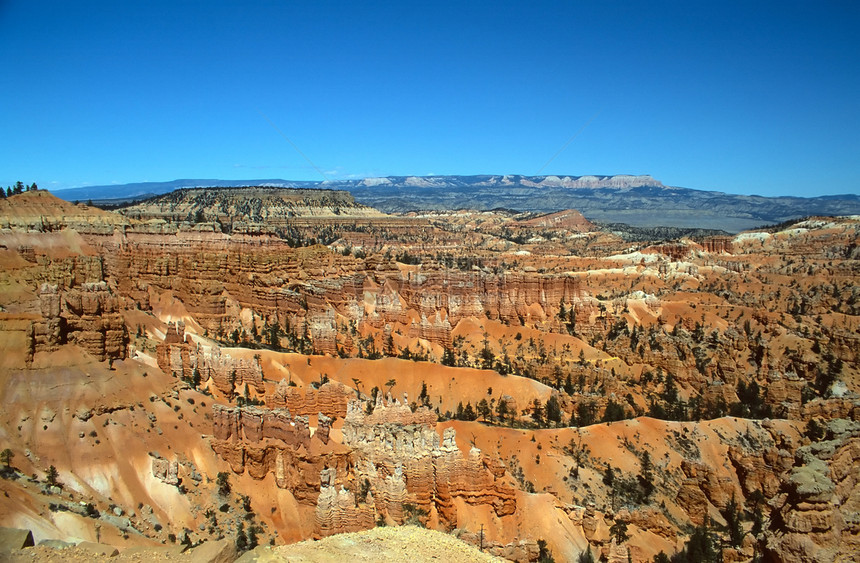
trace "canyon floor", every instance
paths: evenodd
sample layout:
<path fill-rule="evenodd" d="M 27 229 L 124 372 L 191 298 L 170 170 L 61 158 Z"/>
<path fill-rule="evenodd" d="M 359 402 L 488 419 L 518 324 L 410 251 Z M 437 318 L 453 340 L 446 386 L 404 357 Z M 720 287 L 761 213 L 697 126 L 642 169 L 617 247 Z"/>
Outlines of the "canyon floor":
<path fill-rule="evenodd" d="M 374 559 L 377 540 L 402 561 L 399 549 L 429 528 L 453 542 L 439 560 L 492 556 L 515 561 L 574 561 L 585 554 L 610 561 L 698 560 L 729 561 L 851 561 L 860 553 L 860 217 L 812 217 L 732 235 L 694 230 L 684 233 L 599 227 L 572 209 L 550 214 L 450 211 L 388 215 L 355 203 L 344 191 L 260 189 L 186 189 L 112 211 L 67 202 L 37 190 L 0 201 L 0 526 L 30 530 L 35 544 L 47 539 L 114 546 L 122 557 L 188 557 L 197 550 L 231 546 L 218 557 L 305 557 L 306 539 L 335 553 L 357 536 L 354 560 Z M 42 546 L 15 551 L 19 561 L 48 560 L 68 550 Z"/>

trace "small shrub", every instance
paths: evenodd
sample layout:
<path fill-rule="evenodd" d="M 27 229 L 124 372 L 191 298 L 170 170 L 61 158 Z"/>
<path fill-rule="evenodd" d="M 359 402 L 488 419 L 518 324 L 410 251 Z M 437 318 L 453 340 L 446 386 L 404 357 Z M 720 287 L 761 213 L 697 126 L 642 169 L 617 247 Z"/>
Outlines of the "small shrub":
<path fill-rule="evenodd" d="M 229 480 L 229 473 L 225 472 L 219 472 L 217 475 L 217 481 L 218 491 L 221 496 L 228 496 L 231 491 L 231 486 Z"/>

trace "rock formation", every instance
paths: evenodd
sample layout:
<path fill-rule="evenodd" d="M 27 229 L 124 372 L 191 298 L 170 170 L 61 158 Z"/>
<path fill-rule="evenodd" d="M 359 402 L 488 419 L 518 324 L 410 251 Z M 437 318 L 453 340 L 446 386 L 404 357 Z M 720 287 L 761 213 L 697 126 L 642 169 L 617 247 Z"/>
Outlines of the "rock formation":
<path fill-rule="evenodd" d="M 116 538 L 212 537 L 252 514 L 255 530 L 290 541 L 415 520 L 480 543 L 482 526 L 489 551 L 520 561 L 534 560 L 543 545 L 559 560 L 575 560 L 584 547 L 613 559 L 651 560 L 658 550 L 675 553 L 694 525 L 708 523 L 726 545 L 726 559 L 742 561 L 763 553 L 775 560 L 842 560 L 857 551 L 856 460 L 858 456 L 860 301 L 856 280 L 860 223 L 855 219 L 818 219 L 727 237 L 672 239 L 625 232 L 591 232 L 574 212 L 538 217 L 507 211 L 458 211 L 383 217 L 333 194 L 304 194 L 294 201 L 257 191 L 211 194 L 197 190 L 148 204 L 125 217 L 25 193 L 0 202 L 0 283 L 0 425 L 14 459 L 4 474 L 38 476 L 55 464 L 66 490 L 20 478 L 0 479 L 0 518 L 19 518 L 24 505 L 44 529 L 53 529 L 52 514 L 92 504 Z M 725 532 L 731 506 L 744 515 L 740 542 Z M 235 473 L 231 495 L 217 490 L 216 476 L 228 467 Z M 574 189 L 577 179 L 543 178 L 543 188 Z M 609 529 L 619 521 L 630 526 L 630 539 L 621 542 Z M 749 519 L 758 509 L 763 515 L 754 529 Z"/>
<path fill-rule="evenodd" d="M 827 440 L 803 446 L 797 450 L 795 465 L 788 470 L 788 478 L 780 492 L 771 503 L 773 524 L 769 533 L 766 550 L 767 554 L 785 561 L 842 561 L 852 558 L 860 548 L 860 476 L 857 471 L 857 464 L 860 459 L 860 423 L 836 418 L 828 424 Z"/>
<path fill-rule="evenodd" d="M 276 409 L 287 409 L 296 415 L 311 416 L 318 413 L 325 413 L 326 416 L 341 418 L 347 415 L 347 406 L 349 402 L 355 395 L 355 391 L 340 383 L 330 382 L 325 383 L 316 389 L 312 388 L 300 389 L 296 387 L 291 387 L 286 380 L 281 380 L 273 391 L 266 399 L 267 404 Z"/>
<path fill-rule="evenodd" d="M 152 462 L 152 472 L 153 476 L 166 484 L 173 485 L 178 485 L 180 481 L 179 482 L 178 468 L 179 466 L 176 460 L 171 461 L 158 457 L 153 457 Z"/>
<path fill-rule="evenodd" d="M 511 515 L 516 509 L 515 490 L 503 467 L 498 467 L 484 458 L 478 448 L 472 448 L 465 457 L 455 442 L 455 431 L 451 428 L 446 429 L 441 440 L 432 425 L 436 416 L 422 407 L 413 413 L 405 403 L 397 400 L 385 402 L 379 395 L 373 413 L 367 415 L 359 402 L 351 402 L 343 427 L 344 444 L 353 449 L 355 461 L 356 473 L 358 480 L 368 479 L 374 491 L 378 510 L 387 514 L 396 521 L 403 520 L 403 503 L 413 504 L 427 513 L 436 512 L 443 521 L 456 526 L 457 518 L 455 498 L 471 504 L 490 505 L 497 516 Z"/>
<path fill-rule="evenodd" d="M 164 340 L 157 345 L 156 350 L 158 366 L 163 371 L 187 380 L 194 378 L 196 372 L 203 382 L 211 380 L 214 386 L 222 393 L 232 396 L 237 387 L 241 388 L 247 385 L 259 394 L 265 393 L 262 370 L 258 359 L 250 360 L 242 358 L 234 358 L 216 346 L 206 349 L 198 345 L 193 344 L 185 334 L 185 325 L 181 320 L 168 325 Z"/>

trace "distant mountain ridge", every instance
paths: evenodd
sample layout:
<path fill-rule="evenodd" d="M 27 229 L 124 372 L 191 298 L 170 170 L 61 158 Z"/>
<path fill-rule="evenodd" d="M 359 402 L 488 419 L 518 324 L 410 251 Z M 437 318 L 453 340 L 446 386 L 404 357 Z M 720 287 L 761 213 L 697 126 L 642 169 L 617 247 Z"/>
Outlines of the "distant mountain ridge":
<path fill-rule="evenodd" d="M 249 186 L 295 188 L 312 188 L 321 183 L 317 181 L 292 181 L 277 179 L 239 180 L 199 179 L 178 179 L 173 181 L 159 182 L 145 182 L 122 184 L 77 187 L 53 191 L 54 195 L 68 201 L 135 199 L 140 199 L 168 193 L 181 188 L 216 187 L 244 187 Z"/>
<path fill-rule="evenodd" d="M 484 210 L 506 208 L 520 211 L 553 212 L 566 209 L 577 209 L 591 221 L 628 224 L 643 227 L 665 226 L 710 228 L 737 231 L 811 215 L 860 215 L 860 196 L 852 194 L 804 198 L 743 195 L 666 186 L 649 175 L 605 175 L 559 176 L 487 175 L 449 176 L 396 176 L 319 182 L 272 179 L 238 181 L 207 180 L 182 180 L 69 189 L 55 192 L 58 196 L 68 200 L 138 199 L 180 188 L 257 186 L 345 190 L 353 194 L 357 202 L 387 212 L 465 209 Z"/>
<path fill-rule="evenodd" d="M 445 176 L 396 176 L 368 178 L 355 182 L 355 188 L 378 188 L 382 186 L 417 187 L 451 187 L 468 185 L 478 187 L 506 187 L 521 186 L 535 188 L 555 187 L 572 188 L 624 188 L 648 186 L 653 187 L 666 187 L 650 175 L 623 175 L 614 175 L 556 176 L 557 175 L 537 176 L 505 175 Z"/>

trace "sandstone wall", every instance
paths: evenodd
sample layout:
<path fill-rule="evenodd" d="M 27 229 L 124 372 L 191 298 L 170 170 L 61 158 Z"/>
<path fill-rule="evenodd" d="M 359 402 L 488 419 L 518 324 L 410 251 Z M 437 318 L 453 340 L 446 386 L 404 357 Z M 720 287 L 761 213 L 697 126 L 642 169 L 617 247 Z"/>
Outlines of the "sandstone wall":
<path fill-rule="evenodd" d="M 429 410 L 420 408 L 414 413 L 400 401 L 390 401 L 385 405 L 379 396 L 373 414 L 367 415 L 359 402 L 351 402 L 343 427 L 344 444 L 352 448 L 358 480 L 367 478 L 373 486 L 378 511 L 386 513 L 396 521 L 402 521 L 402 505 L 406 501 L 429 513 L 435 511 L 442 522 L 452 526 L 457 524 L 455 497 L 470 504 L 490 505 L 497 516 L 511 515 L 516 509 L 515 489 L 505 471 L 485 458 L 477 448 L 472 448 L 465 457 L 455 443 L 455 429 L 447 428 L 441 441 L 430 420 L 436 418 Z"/>
<path fill-rule="evenodd" d="M 156 346 L 156 358 L 159 367 L 163 372 L 187 379 L 192 379 L 195 369 L 199 372 L 202 382 L 211 381 L 217 390 L 231 397 L 236 391 L 237 387 L 241 390 L 246 384 L 260 395 L 265 393 L 262 368 L 258 359 L 234 358 L 216 346 L 205 348 L 193 344 L 186 338 L 183 322 L 169 323 L 164 340 Z"/>
<path fill-rule="evenodd" d="M 828 562 L 852 560 L 860 550 L 860 475 L 857 471 L 857 465 L 860 460 L 860 423 L 836 419 L 827 424 L 829 439 L 801 447 L 797 451 L 794 467 L 789 470 L 780 493 L 773 501 L 772 523 L 767 538 L 766 556 L 789 562 L 814 561 Z"/>
<path fill-rule="evenodd" d="M 330 417 L 342 418 L 346 416 L 348 402 L 355 397 L 355 390 L 336 382 L 328 382 L 316 389 L 310 388 L 300 389 L 296 387 L 291 387 L 286 380 L 281 380 L 275 389 L 266 399 L 266 404 L 275 409 L 286 409 L 297 415 L 311 416 L 317 413 L 322 413 Z"/>

